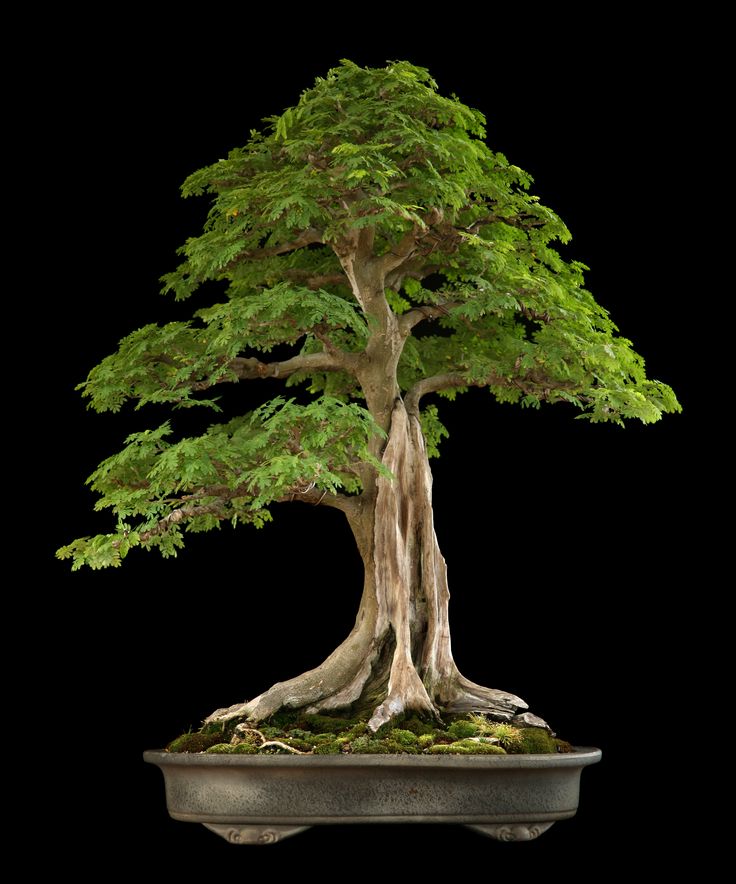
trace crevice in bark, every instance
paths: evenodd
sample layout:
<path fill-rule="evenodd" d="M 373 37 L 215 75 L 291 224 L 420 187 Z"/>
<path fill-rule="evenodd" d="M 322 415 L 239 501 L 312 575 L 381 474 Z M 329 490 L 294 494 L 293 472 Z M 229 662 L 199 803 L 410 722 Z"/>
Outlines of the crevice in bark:
<path fill-rule="evenodd" d="M 365 566 L 364 592 L 354 628 L 348 637 L 320 666 L 286 682 L 279 683 L 249 702 L 216 711 L 206 721 L 246 718 L 257 723 L 283 708 L 366 715 L 373 731 L 406 712 L 435 717 L 444 713 L 482 712 L 504 721 L 529 707 L 516 695 L 474 684 L 459 673 L 452 654 L 449 621 L 449 593 L 446 565 L 436 538 L 432 512 L 432 477 L 418 416 L 408 413 L 401 398 L 396 396 L 390 420 L 390 432 L 381 458 L 393 478 L 379 476 L 370 492 L 365 494 L 346 512 Z"/>

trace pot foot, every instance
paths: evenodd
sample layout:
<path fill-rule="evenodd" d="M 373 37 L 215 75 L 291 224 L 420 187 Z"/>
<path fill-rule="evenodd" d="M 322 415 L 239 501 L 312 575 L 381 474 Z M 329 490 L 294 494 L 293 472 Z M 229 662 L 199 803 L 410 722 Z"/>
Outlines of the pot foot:
<path fill-rule="evenodd" d="M 533 840 L 549 829 L 555 822 L 508 823 L 480 825 L 468 825 L 467 827 L 479 833 L 503 842 L 517 842 Z"/>
<path fill-rule="evenodd" d="M 311 826 L 284 826 L 280 825 L 264 826 L 255 825 L 251 826 L 242 826 L 223 824 L 210 824 L 204 823 L 205 827 L 219 835 L 232 844 L 268 844 L 277 842 L 306 830 Z"/>

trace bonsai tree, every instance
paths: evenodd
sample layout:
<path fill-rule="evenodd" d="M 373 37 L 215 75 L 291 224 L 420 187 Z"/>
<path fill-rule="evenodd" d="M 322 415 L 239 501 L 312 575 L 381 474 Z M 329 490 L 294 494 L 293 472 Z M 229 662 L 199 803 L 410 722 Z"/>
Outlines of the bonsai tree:
<path fill-rule="evenodd" d="M 428 71 L 403 61 L 370 70 L 344 60 L 281 115 L 267 119 L 264 131 L 251 130 L 249 143 L 186 179 L 183 196 L 211 195 L 205 230 L 181 247 L 182 263 L 163 279 L 164 291 L 184 300 L 206 284 L 217 303 L 197 311 L 191 321 L 146 326 L 130 334 L 79 386 L 96 411 L 118 411 L 126 401 L 219 410 L 217 393 L 226 385 L 277 379 L 291 390 L 245 414 L 213 424 L 197 437 L 176 438 L 171 422 L 130 435 L 123 450 L 103 462 L 88 481 L 118 520 L 114 532 L 76 540 L 57 552 L 76 568 L 117 566 L 136 547 L 175 556 L 189 532 L 210 530 L 224 523 L 264 526 L 276 503 L 295 502 L 339 509 L 350 525 L 366 571 L 362 599 L 352 633 L 322 664 L 243 703 L 215 711 L 209 720 L 263 720 L 282 709 L 361 713 L 372 731 L 400 715 L 478 712 L 507 721 L 527 708 L 522 698 L 468 681 L 454 663 L 450 638 L 447 571 L 433 527 L 431 464 L 444 432 L 433 397 L 452 399 L 470 387 L 484 387 L 500 402 L 535 408 L 556 402 L 595 423 L 635 418 L 648 423 L 680 408 L 670 387 L 646 377 L 643 361 L 584 287 L 584 264 L 563 259 L 553 245 L 571 238 L 561 219 L 528 192 L 531 177 L 484 144 L 484 115 L 439 92 Z"/>

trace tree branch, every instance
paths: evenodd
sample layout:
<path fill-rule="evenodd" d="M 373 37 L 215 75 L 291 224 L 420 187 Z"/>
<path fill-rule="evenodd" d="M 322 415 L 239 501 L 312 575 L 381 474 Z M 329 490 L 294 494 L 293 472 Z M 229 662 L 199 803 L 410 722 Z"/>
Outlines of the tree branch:
<path fill-rule="evenodd" d="M 171 526 L 183 521 L 203 515 L 212 515 L 219 519 L 227 518 L 227 514 L 223 512 L 221 500 L 215 503 L 204 505 L 184 506 L 174 510 L 166 516 L 160 519 L 152 528 L 140 533 L 139 540 L 144 543 L 154 537 L 168 531 Z M 117 548 L 120 542 L 116 541 L 112 546 Z"/>
<path fill-rule="evenodd" d="M 423 221 L 424 226 L 420 228 L 416 223 L 402 238 L 397 245 L 384 254 L 381 259 L 383 272 L 385 276 L 395 270 L 413 257 L 421 240 L 432 234 L 432 228 L 442 222 L 444 217 L 442 210 L 434 207 L 426 211 Z"/>
<path fill-rule="evenodd" d="M 342 273 L 310 275 L 310 271 L 294 269 L 285 272 L 284 276 L 289 279 L 300 282 L 310 289 L 317 290 L 326 285 L 345 285 L 349 286 L 349 282 L 346 276 Z"/>
<path fill-rule="evenodd" d="M 281 499 L 277 502 L 301 502 L 317 506 L 325 506 L 338 509 L 346 513 L 353 511 L 356 506 L 357 498 L 345 495 L 324 492 L 315 487 L 308 488 L 303 491 L 296 491 L 289 496 Z"/>
<path fill-rule="evenodd" d="M 503 217 L 494 214 L 490 214 L 475 221 L 474 223 L 458 232 L 475 233 L 483 226 L 493 223 L 502 223 L 522 229 L 542 226 L 547 222 L 543 219 L 540 219 L 531 214 L 524 214 L 507 217 Z"/>
<path fill-rule="evenodd" d="M 294 240 L 290 242 L 280 244 L 275 246 L 252 250 L 242 252 L 225 265 L 224 270 L 230 270 L 244 259 L 255 260 L 276 256 L 290 252 L 313 243 L 322 243 L 323 231 L 313 228 L 308 228 Z"/>
<path fill-rule="evenodd" d="M 570 381 L 559 381 L 537 374 L 531 374 L 524 378 L 509 378 L 499 375 L 491 374 L 479 379 L 471 380 L 458 372 L 452 372 L 436 375 L 417 381 L 404 397 L 406 410 L 410 413 L 419 416 L 419 404 L 422 397 L 427 394 L 445 389 L 474 386 L 479 387 L 492 386 L 515 387 L 526 394 L 532 394 L 548 400 L 553 390 L 570 390 L 575 388 L 576 384 Z"/>
<path fill-rule="evenodd" d="M 230 364 L 237 376 L 241 380 L 268 378 L 285 378 L 299 371 L 327 371 L 350 370 L 349 363 L 349 354 L 320 352 L 311 354 L 301 354 L 279 362 L 264 363 L 255 358 L 235 357 Z"/>
<path fill-rule="evenodd" d="M 263 362 L 254 357 L 234 357 L 228 364 L 238 380 L 246 380 L 272 378 L 284 379 L 299 371 L 346 371 L 351 374 L 355 374 L 355 364 L 357 356 L 335 349 L 331 352 L 324 352 L 309 354 L 301 354 L 279 362 Z M 199 381 L 190 386 L 194 392 L 208 389 L 216 384 L 229 382 L 233 379 L 227 375 L 212 381 Z"/>
<path fill-rule="evenodd" d="M 418 225 L 414 225 L 411 231 L 407 232 L 402 238 L 398 244 L 381 257 L 382 269 L 384 276 L 397 268 L 413 256 L 420 238 Z"/>
<path fill-rule="evenodd" d="M 225 511 L 224 504 L 230 499 L 254 494 L 252 489 L 248 490 L 243 487 L 232 489 L 222 486 L 208 486 L 186 497 L 188 501 L 204 498 L 210 498 L 216 495 L 216 500 L 207 504 L 186 503 L 160 519 L 155 525 L 139 534 L 140 543 L 144 543 L 156 536 L 168 531 L 170 527 L 184 521 L 205 515 L 212 515 L 221 520 L 229 518 L 230 514 Z M 292 493 L 275 501 L 279 503 L 296 501 L 335 508 L 347 513 L 354 510 L 357 498 L 319 490 L 312 484 L 303 489 L 295 488 Z M 118 548 L 121 541 L 115 541 L 112 546 Z"/>
<path fill-rule="evenodd" d="M 450 310 L 460 305 L 463 302 L 457 301 L 449 301 L 442 304 L 422 306 L 413 309 L 402 315 L 399 322 L 401 331 L 406 337 L 417 324 L 426 319 L 436 319 L 449 314 Z"/>

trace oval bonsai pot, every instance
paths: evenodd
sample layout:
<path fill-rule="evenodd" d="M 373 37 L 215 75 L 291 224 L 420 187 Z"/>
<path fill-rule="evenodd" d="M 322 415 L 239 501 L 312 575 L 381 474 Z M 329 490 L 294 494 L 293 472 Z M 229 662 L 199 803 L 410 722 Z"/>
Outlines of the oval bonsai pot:
<path fill-rule="evenodd" d="M 175 820 L 201 823 L 233 844 L 273 843 L 313 825 L 359 823 L 452 823 L 465 825 L 501 841 L 531 841 L 557 821 L 574 816 L 578 806 L 581 769 L 601 760 L 600 749 L 579 747 L 567 754 L 447 756 L 359 755 L 264 756 L 144 752 L 144 760 L 158 766 L 164 774 L 168 811 Z"/>

